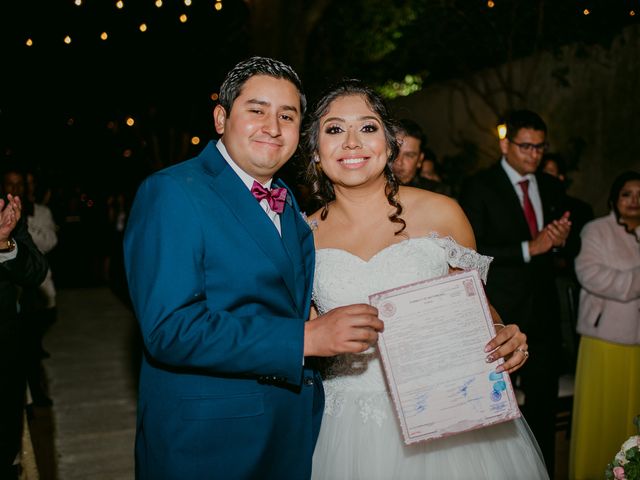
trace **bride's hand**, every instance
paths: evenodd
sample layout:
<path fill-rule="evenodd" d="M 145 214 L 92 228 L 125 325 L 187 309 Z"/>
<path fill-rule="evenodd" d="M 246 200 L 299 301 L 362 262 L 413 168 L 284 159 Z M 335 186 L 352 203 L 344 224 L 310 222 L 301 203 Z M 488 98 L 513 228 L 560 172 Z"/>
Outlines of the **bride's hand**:
<path fill-rule="evenodd" d="M 486 345 L 485 350 L 487 353 L 486 361 L 490 363 L 504 357 L 505 361 L 502 365 L 497 367 L 496 372 L 506 372 L 510 374 L 521 368 L 529 357 L 527 341 L 526 335 L 522 332 L 516 324 L 504 325 L 500 323 L 495 325 L 499 328 L 495 337 Z"/>

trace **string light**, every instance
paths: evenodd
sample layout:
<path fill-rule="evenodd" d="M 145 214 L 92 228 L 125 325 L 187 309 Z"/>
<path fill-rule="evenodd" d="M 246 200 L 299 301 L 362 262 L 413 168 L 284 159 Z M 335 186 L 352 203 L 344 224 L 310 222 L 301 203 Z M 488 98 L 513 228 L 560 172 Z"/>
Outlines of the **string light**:
<path fill-rule="evenodd" d="M 215 92 L 210 95 L 211 100 L 216 101 L 217 101 L 219 97 L 218 93 Z"/>
<path fill-rule="evenodd" d="M 497 125 L 497 131 L 499 139 L 501 140 L 505 138 L 506 138 L 507 131 L 507 127 L 506 124 L 501 124 Z"/>
<path fill-rule="evenodd" d="M 223 7 L 223 0 L 214 0 L 214 9 L 219 12 Z M 583 10 L 578 10 L 576 13 L 588 16 L 594 13 L 590 8 L 583 8 Z M 24 45 L 28 47 L 34 46 L 34 41 L 32 37 L 27 37 L 24 41 Z M 631 17 L 637 16 L 638 12 L 635 8 L 632 9 L 625 9 L 627 15 Z M 179 16 L 179 22 L 184 24 L 189 21 L 188 15 L 184 13 Z M 142 32 L 147 32 L 149 27 L 145 22 L 139 24 L 138 29 Z M 125 4 L 124 0 L 117 0 L 114 5 L 120 10 L 124 8 Z M 497 3 L 496 0 L 485 0 L 488 8 L 495 8 Z M 102 41 L 106 41 L 109 37 L 108 32 L 97 33 Z M 154 4 L 158 9 L 164 6 L 164 0 L 154 0 Z M 85 0 L 73 0 L 74 4 L 79 7 L 86 4 Z M 193 6 L 193 0 L 182 0 L 183 4 L 188 7 Z M 72 39 L 68 34 L 64 39 L 64 43 L 68 45 L 72 44 Z M 599 12 L 595 12 L 597 16 Z"/>
<path fill-rule="evenodd" d="M 200 142 L 200 138 L 197 136 L 193 136 L 191 139 L 192 146 L 193 145 L 198 145 Z"/>
<path fill-rule="evenodd" d="M 130 127 L 131 127 L 135 124 L 135 120 L 131 117 L 127 117 L 126 120 L 126 124 Z"/>

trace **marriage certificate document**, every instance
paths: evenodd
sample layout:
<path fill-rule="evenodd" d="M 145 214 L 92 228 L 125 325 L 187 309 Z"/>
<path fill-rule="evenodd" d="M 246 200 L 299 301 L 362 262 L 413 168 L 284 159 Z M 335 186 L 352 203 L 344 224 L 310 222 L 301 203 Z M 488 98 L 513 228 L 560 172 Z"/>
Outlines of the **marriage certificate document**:
<path fill-rule="evenodd" d="M 370 304 L 378 308 L 379 316 L 385 323 L 384 332 L 379 336 L 378 345 L 388 384 L 400 422 L 405 444 L 428 440 L 487 426 L 519 417 L 520 413 L 508 374 L 494 371 L 503 361 L 487 363 L 484 348 L 495 335 L 493 320 L 478 272 L 472 269 L 370 295 Z"/>

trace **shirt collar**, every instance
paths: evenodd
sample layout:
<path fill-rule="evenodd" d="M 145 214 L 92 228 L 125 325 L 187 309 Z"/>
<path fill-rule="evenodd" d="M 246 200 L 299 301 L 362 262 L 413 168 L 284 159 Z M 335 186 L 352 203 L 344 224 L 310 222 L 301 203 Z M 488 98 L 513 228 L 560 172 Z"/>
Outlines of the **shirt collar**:
<path fill-rule="evenodd" d="M 527 174 L 523 176 L 518 173 L 507 161 L 505 156 L 502 156 L 501 161 L 501 165 L 508 177 L 510 181 L 514 186 L 520 184 L 518 183 L 524 180 L 528 180 L 532 183 L 537 185 L 536 178 L 534 174 Z"/>
<path fill-rule="evenodd" d="M 225 160 L 234 171 L 239 177 L 248 189 L 251 190 L 254 181 L 258 181 L 256 180 L 233 161 L 228 152 L 221 139 L 219 139 L 216 144 L 218 150 Z M 269 179 L 266 183 L 263 184 L 260 182 L 262 186 L 268 189 L 271 185 L 273 179 Z"/>

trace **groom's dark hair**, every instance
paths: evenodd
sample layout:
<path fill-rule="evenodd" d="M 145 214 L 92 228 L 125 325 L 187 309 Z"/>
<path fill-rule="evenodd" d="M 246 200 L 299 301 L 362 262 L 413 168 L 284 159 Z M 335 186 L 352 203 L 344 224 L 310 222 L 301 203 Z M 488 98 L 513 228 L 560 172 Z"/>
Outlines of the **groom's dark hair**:
<path fill-rule="evenodd" d="M 301 117 L 305 112 L 307 104 L 303 90 L 302 83 L 299 77 L 292 67 L 280 61 L 271 58 L 255 56 L 239 63 L 228 72 L 220 88 L 219 97 L 219 103 L 225 110 L 228 116 L 230 115 L 233 102 L 239 96 L 244 83 L 252 77 L 258 75 L 264 75 L 276 78 L 290 81 L 297 89 L 300 95 Z"/>

